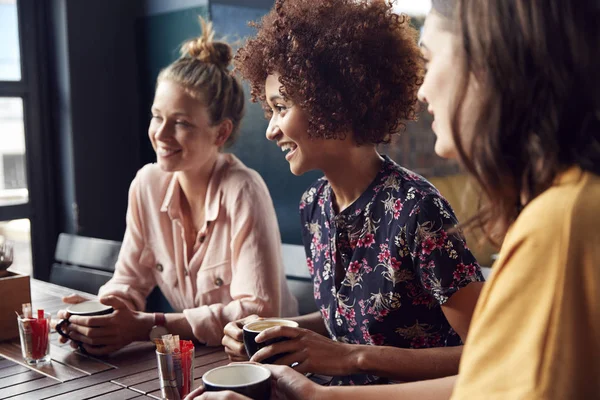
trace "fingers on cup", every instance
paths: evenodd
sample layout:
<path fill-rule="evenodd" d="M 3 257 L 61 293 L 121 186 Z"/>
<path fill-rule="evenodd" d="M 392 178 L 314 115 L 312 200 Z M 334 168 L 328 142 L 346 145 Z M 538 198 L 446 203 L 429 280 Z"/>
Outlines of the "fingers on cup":
<path fill-rule="evenodd" d="M 271 344 L 258 350 L 252 357 L 249 361 L 256 362 L 263 362 L 263 361 L 271 358 L 271 357 L 286 353 L 295 353 L 302 350 L 297 348 L 298 347 L 296 342 L 290 341 L 289 340 Z"/>
<path fill-rule="evenodd" d="M 301 331 L 299 328 L 283 326 L 276 326 L 267 329 L 262 332 L 258 334 L 255 340 L 258 343 L 264 342 L 272 339 L 279 338 L 283 337 L 291 339 L 295 338 L 300 335 Z"/>
<path fill-rule="evenodd" d="M 243 342 L 235 340 L 227 336 L 222 339 L 222 345 L 224 346 L 226 353 L 232 355 L 240 357 L 246 356 L 246 351 Z"/>

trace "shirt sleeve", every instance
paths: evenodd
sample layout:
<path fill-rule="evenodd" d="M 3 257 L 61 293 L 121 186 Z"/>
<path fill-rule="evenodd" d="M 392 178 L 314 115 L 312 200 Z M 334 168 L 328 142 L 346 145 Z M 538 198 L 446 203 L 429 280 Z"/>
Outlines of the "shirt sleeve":
<path fill-rule="evenodd" d="M 145 266 L 141 265 L 141 259 L 145 244 L 142 226 L 143 222 L 140 213 L 141 196 L 139 186 L 140 177 L 139 172 L 130 186 L 126 219 L 126 229 L 113 277 L 99 289 L 99 296 L 114 295 L 124 300 L 131 309 L 141 311 L 145 309 L 146 297 L 156 285 L 154 273 L 146 273 Z"/>
<path fill-rule="evenodd" d="M 445 304 L 453 294 L 471 282 L 484 280 L 480 267 L 472 254 L 466 245 L 465 239 L 461 233 L 453 229 L 457 224 L 457 220 L 451 207 L 443 197 L 436 195 L 427 195 L 421 199 L 411 211 L 407 222 L 405 238 L 408 250 L 413 261 L 413 266 L 424 290 L 432 296 L 441 304 Z"/>
<path fill-rule="evenodd" d="M 476 308 L 460 363 L 460 373 L 454 389 L 452 400 L 481 398 L 486 400 L 527 399 L 561 400 L 566 399 L 597 399 L 600 395 L 600 362 L 597 357 L 600 352 L 600 252 L 599 248 L 600 238 L 598 206 L 600 182 L 595 193 L 589 188 L 582 194 L 548 189 L 552 197 L 543 194 L 525 208 L 506 236 L 489 281 L 483 289 Z"/>
<path fill-rule="evenodd" d="M 229 322 L 254 314 L 266 317 L 280 316 L 282 308 L 283 287 L 285 280 L 281 255 L 281 240 L 274 208 L 267 189 L 264 183 L 250 180 L 239 190 L 234 203 L 229 206 L 231 231 L 232 276 L 230 290 L 232 301 L 227 304 L 213 304 L 184 310 L 185 317 L 189 322 L 197 339 L 208 345 L 220 345 L 222 339 L 224 326 Z"/>

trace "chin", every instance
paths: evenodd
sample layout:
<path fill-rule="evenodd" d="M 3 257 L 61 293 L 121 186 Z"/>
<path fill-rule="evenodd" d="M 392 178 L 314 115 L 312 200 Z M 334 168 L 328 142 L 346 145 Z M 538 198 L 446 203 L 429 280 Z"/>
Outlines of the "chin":
<path fill-rule="evenodd" d="M 293 175 L 298 176 L 300 176 L 307 172 L 311 170 L 311 169 L 301 163 L 295 162 L 297 163 L 292 162 L 291 164 L 290 162 L 290 171 Z"/>
<path fill-rule="evenodd" d="M 435 144 L 435 146 L 434 150 L 437 155 L 443 158 L 448 159 L 455 159 L 457 158 L 457 154 L 455 146 L 452 144 L 447 142 L 441 141 L 438 139 Z"/>
<path fill-rule="evenodd" d="M 306 171 L 306 170 L 294 167 L 291 164 L 290 166 L 290 171 L 293 175 L 298 176 L 299 176 L 303 175 Z"/>
<path fill-rule="evenodd" d="M 179 170 L 179 169 L 176 164 L 168 162 L 157 160 L 157 163 L 158 165 L 163 171 L 168 172 L 175 172 Z"/>

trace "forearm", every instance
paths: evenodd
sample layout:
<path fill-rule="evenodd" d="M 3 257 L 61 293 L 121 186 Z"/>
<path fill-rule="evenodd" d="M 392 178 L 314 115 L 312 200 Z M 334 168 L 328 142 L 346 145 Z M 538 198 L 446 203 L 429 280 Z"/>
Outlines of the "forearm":
<path fill-rule="evenodd" d="M 433 380 L 391 385 L 377 385 L 361 386 L 343 387 L 335 386 L 318 388 L 316 398 L 324 400 L 362 400 L 368 398 L 388 398 L 412 400 L 412 399 L 425 400 L 445 400 L 450 399 L 457 376 L 449 376 L 447 377 Z"/>
<path fill-rule="evenodd" d="M 353 353 L 354 360 L 350 365 L 355 365 L 353 373 L 366 373 L 398 381 L 415 381 L 445 377 L 457 374 L 463 346 L 419 349 L 407 349 L 385 346 L 352 345 L 357 347 Z"/>
<path fill-rule="evenodd" d="M 300 328 L 307 329 L 324 336 L 329 337 L 329 335 L 322 317 L 321 313 L 317 311 L 312 313 L 288 319 L 298 322 Z"/>
<path fill-rule="evenodd" d="M 179 335 L 181 340 L 190 340 L 194 339 L 194 334 L 192 328 L 190 324 L 183 313 L 170 313 L 165 315 L 166 323 L 166 327 L 169 332 L 174 335 Z"/>
<path fill-rule="evenodd" d="M 170 334 L 179 336 L 181 340 L 191 340 L 195 338 L 190 325 L 183 313 L 170 313 L 165 315 L 165 326 Z M 155 323 L 155 318 L 154 313 L 143 313 L 141 312 L 137 314 L 136 322 L 137 338 L 138 341 L 145 341 L 149 339 L 150 332 Z"/>

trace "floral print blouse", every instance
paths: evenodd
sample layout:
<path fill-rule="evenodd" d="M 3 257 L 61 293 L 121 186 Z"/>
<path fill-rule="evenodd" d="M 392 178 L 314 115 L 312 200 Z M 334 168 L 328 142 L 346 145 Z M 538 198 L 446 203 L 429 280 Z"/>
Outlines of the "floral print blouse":
<path fill-rule="evenodd" d="M 303 237 L 308 265 L 314 283 L 314 296 L 331 338 L 344 343 L 393 346 L 404 348 L 422 348 L 461 345 L 461 341 L 443 314 L 441 307 L 456 291 L 472 282 L 484 280 L 480 268 L 460 234 L 448 232 L 458 222 L 449 204 L 431 184 L 422 177 L 403 168 L 384 155 L 384 162 L 377 176 L 365 192 L 351 205 L 340 213 L 334 211 L 332 204 L 334 194 L 326 178 L 319 179 L 303 194 L 300 204 Z M 332 385 L 365 384 L 379 381 L 378 377 L 370 375 L 351 375 L 332 379 Z"/>

